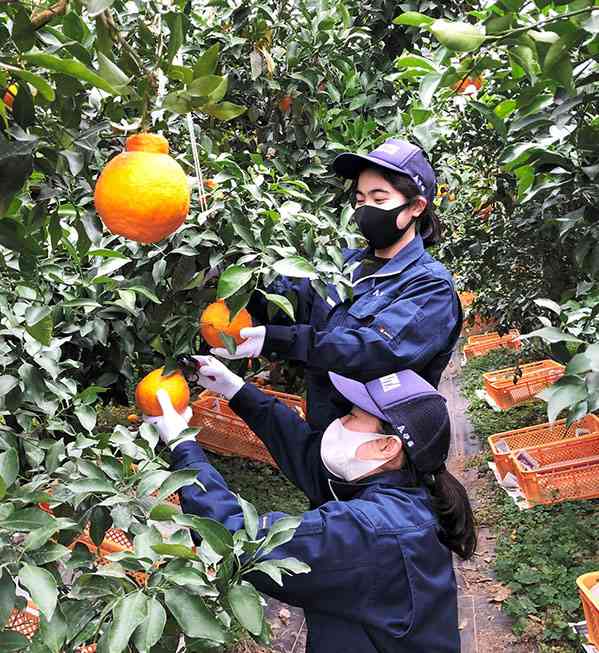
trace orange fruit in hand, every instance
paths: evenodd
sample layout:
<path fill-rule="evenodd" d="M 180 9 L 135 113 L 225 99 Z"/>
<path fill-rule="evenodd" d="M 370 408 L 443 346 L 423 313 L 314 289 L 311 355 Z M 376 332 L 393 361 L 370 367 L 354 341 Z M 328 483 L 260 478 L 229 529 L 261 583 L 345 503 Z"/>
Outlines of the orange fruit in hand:
<path fill-rule="evenodd" d="M 190 190 L 186 174 L 178 163 L 168 154 L 169 146 L 165 138 L 157 134 L 141 133 L 127 138 L 126 150 L 110 160 L 101 173 L 96 184 L 94 199 L 96 209 L 103 222 L 112 233 L 121 235 L 141 243 L 155 243 L 170 235 L 185 221 L 190 205 Z"/>
<path fill-rule="evenodd" d="M 200 331 L 203 338 L 211 347 L 224 347 L 225 345 L 220 336 L 219 331 L 234 338 L 236 343 L 240 344 L 243 340 L 240 335 L 241 329 L 253 326 L 251 316 L 246 309 L 242 309 L 233 320 L 232 322 L 229 321 L 230 315 L 229 309 L 222 299 L 209 305 L 202 313 L 200 319 Z"/>
<path fill-rule="evenodd" d="M 188 406 L 190 397 L 189 387 L 185 378 L 180 371 L 176 371 L 166 376 L 161 375 L 164 369 L 163 367 L 152 371 L 143 378 L 137 385 L 135 391 L 135 398 L 137 407 L 146 415 L 151 416 L 158 416 L 162 415 L 162 409 L 155 395 L 159 389 L 163 389 L 167 392 L 176 411 L 180 413 Z"/>

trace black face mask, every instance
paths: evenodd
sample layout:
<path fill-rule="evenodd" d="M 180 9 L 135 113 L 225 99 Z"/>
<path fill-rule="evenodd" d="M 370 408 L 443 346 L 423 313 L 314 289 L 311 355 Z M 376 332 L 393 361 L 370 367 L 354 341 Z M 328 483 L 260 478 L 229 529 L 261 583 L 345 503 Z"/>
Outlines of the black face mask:
<path fill-rule="evenodd" d="M 386 210 L 375 206 L 365 205 L 357 209 L 354 213 L 354 217 L 362 233 L 369 243 L 375 249 L 384 249 L 396 243 L 408 230 L 414 221 L 414 217 L 402 228 L 398 228 L 396 223 L 398 215 L 407 207 L 411 204 L 408 202 L 392 209 Z"/>

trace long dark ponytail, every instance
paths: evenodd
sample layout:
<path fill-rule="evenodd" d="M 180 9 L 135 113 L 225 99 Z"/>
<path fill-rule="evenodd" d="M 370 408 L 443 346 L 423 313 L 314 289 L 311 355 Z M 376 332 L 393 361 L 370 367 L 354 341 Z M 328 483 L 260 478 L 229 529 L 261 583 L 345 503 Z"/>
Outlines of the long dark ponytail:
<path fill-rule="evenodd" d="M 431 497 L 433 509 L 438 518 L 441 529 L 440 540 L 451 550 L 464 560 L 471 558 L 474 554 L 477 544 L 477 533 L 475 519 L 467 493 L 464 487 L 443 465 L 435 474 L 422 476 L 423 482 L 427 488 Z"/>
<path fill-rule="evenodd" d="M 461 558 L 467 560 L 473 556 L 477 546 L 477 532 L 476 523 L 468 495 L 464 487 L 446 468 L 444 464 L 433 474 L 424 473 L 419 470 L 410 459 L 408 452 L 404 449 L 406 453 L 404 466 L 410 469 L 416 480 L 425 486 L 430 494 L 433 510 L 437 517 L 441 528 L 440 539 L 447 547 Z M 393 425 L 387 422 L 383 422 L 383 433 L 390 435 L 397 435 Z"/>
<path fill-rule="evenodd" d="M 438 216 L 435 211 L 435 207 L 429 202 L 426 208 L 419 218 L 415 221 L 416 227 L 422 238 L 424 246 L 428 248 L 440 242 L 442 235 L 442 224 Z M 398 191 L 402 193 L 409 202 L 418 196 L 422 195 L 422 191 L 418 187 L 408 176 L 380 166 L 373 165 L 367 167 L 382 175 L 385 180 Z M 357 177 L 350 189 L 352 205 L 355 205 L 355 197 L 357 186 Z"/>

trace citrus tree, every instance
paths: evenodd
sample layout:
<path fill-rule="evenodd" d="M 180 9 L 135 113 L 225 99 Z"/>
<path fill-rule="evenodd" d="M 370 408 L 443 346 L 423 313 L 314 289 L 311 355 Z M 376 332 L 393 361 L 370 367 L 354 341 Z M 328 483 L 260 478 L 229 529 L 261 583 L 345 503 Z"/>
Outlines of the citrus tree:
<path fill-rule="evenodd" d="M 479 291 L 478 306 L 497 319 L 504 329 L 513 324 L 530 330 L 539 311 L 534 298 L 554 300 L 538 302 L 561 320 L 562 331 L 545 315 L 543 328 L 530 335 L 541 338 L 552 355 L 568 365 L 567 375 L 546 394 L 551 419 L 567 408 L 571 420 L 599 407 L 596 348 L 596 282 L 599 271 L 599 234 L 597 230 L 599 162 L 599 118 L 596 100 L 599 83 L 599 14 L 593 1 L 524 3 L 517 1 L 488 4 L 454 20 L 441 19 L 414 11 L 405 11 L 393 20 L 419 33 L 426 40 L 421 48 L 409 48 L 396 59 L 396 83 L 408 93 L 404 125 L 435 155 L 457 200 L 452 205 L 446 197 L 448 237 L 439 254 L 458 272 L 464 287 Z"/>

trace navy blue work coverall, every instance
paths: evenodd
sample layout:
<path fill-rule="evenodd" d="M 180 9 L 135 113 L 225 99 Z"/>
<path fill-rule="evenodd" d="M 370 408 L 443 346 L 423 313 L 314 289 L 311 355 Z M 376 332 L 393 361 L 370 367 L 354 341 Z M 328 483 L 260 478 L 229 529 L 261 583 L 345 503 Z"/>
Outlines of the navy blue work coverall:
<path fill-rule="evenodd" d="M 334 287 L 329 285 L 327 302 L 315 292 L 308 279 L 277 278 L 269 288 L 269 292 L 285 295 L 294 294 L 297 305 L 295 325 L 279 311 L 273 323 L 268 320 L 265 298 L 259 293 L 255 293 L 248 307 L 255 320 L 267 325 L 263 355 L 271 359 L 297 360 L 306 365 L 307 405 L 307 419 L 316 429 L 323 430 L 334 420 L 347 412 L 347 406 L 330 382 L 328 372 L 333 371 L 363 382 L 403 369 L 412 369 L 436 387 L 457 343 L 462 325 L 462 313 L 451 275 L 444 266 L 425 251 L 421 237 L 419 234 L 394 257 L 373 273 L 362 277 L 363 267 L 372 253 L 370 249 L 350 250 L 346 256 L 346 265 L 358 264 L 352 273 L 354 300 L 341 301 Z"/>
<path fill-rule="evenodd" d="M 427 490 L 418 485 L 409 469 L 383 473 L 356 483 L 333 481 L 327 474 L 320 457 L 320 434 L 290 408 L 247 383 L 230 401 L 230 406 L 263 441 L 284 474 L 319 507 L 306 512 L 292 540 L 266 555 L 264 559 L 296 558 L 312 567 L 310 573 L 284 576 L 282 588 L 260 571 L 247 576 L 257 589 L 284 602 L 304 609 L 308 630 L 307 653 L 459 653 L 460 642 L 457 618 L 457 591 L 450 550 L 439 541 L 439 526 Z M 194 442 L 182 442 L 173 451 L 173 469 L 195 469 L 205 491 L 195 484 L 180 489 L 182 511 L 217 520 L 233 533 L 243 527 L 242 509 L 222 477 L 207 460 L 201 447 Z M 260 517 L 261 536 L 284 513 L 272 512 Z M 331 491 L 336 495 L 336 500 L 326 501 Z"/>

